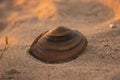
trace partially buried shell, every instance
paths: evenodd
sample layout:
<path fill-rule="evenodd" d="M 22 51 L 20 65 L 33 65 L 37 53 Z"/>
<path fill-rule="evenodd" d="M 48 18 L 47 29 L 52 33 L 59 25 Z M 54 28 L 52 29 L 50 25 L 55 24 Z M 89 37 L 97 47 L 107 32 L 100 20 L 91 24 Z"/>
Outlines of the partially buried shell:
<path fill-rule="evenodd" d="M 73 30 L 63 27 L 57 27 L 53 29 L 43 33 L 35 39 L 31 46 L 29 50 L 29 53 L 36 58 L 42 61 L 50 63 L 56 63 L 69 61 L 76 58 L 83 51 L 87 45 L 87 39 L 79 32 L 75 30 Z"/>

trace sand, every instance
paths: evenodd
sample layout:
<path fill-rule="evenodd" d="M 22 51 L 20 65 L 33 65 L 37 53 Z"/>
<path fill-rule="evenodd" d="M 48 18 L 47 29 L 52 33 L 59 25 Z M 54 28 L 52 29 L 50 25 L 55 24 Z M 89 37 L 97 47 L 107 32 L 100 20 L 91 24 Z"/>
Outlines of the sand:
<path fill-rule="evenodd" d="M 62 0 L 27 0 L 18 0 L 20 1 L 12 0 L 0 0 L 0 50 L 4 48 L 5 46 L 5 37 L 8 36 L 9 45 L 9 49 L 5 51 L 4 55 L 0 61 L 0 80 L 120 80 L 120 26 L 120 19 L 119 15 L 120 7 L 120 1 L 118 0 L 66 0 L 68 1 Z M 48 30 L 61 25 L 67 27 L 71 29 L 74 29 L 79 31 L 85 35 L 88 41 L 88 45 L 83 53 L 76 59 L 69 62 L 64 63 L 60 64 L 47 64 L 40 61 L 29 55 L 28 50 L 34 39 L 41 33 Z M 110 29 L 109 24 L 113 23 L 117 25 L 117 27 L 115 28 L 111 28 Z M 2 51 L 0 51 L 1 55 Z"/>

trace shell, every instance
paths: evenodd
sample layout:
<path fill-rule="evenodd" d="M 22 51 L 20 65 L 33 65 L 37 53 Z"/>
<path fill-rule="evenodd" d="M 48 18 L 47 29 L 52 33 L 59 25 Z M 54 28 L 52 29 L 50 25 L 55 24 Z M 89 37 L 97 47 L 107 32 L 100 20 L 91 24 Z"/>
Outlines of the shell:
<path fill-rule="evenodd" d="M 31 46 L 29 50 L 29 53 L 36 58 L 42 61 L 49 63 L 57 63 L 69 61 L 75 59 L 73 58 L 77 58 L 79 54 L 81 54 L 83 50 L 84 50 L 87 45 L 87 43 L 88 43 L 86 38 L 79 32 L 78 31 L 69 29 L 65 27 L 59 26 L 61 27 L 52 28 L 54 29 L 45 32 L 39 35 L 34 41 Z"/>

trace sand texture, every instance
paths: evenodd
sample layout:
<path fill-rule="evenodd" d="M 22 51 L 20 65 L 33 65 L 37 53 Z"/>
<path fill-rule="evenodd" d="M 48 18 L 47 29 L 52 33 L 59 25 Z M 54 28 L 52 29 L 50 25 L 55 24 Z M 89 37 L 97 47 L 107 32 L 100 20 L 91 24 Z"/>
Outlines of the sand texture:
<path fill-rule="evenodd" d="M 3 56 L 1 60 L 0 61 L 0 80 L 120 80 L 120 0 L 0 0 L 0 54 L 3 52 L 1 51 L 5 46 L 5 38 L 7 35 L 9 44 L 8 43 L 9 48 L 5 51 Z M 88 45 L 83 53 L 76 59 L 69 62 L 64 63 L 60 64 L 47 64 L 40 61 L 29 55 L 28 50 L 34 39 L 38 36 L 43 32 L 53 28 L 57 26 L 63 26 L 67 27 L 71 29 L 74 29 L 79 31 L 85 35 L 88 41 Z M 109 28 L 109 24 L 114 23 L 117 27 L 113 28 Z"/>

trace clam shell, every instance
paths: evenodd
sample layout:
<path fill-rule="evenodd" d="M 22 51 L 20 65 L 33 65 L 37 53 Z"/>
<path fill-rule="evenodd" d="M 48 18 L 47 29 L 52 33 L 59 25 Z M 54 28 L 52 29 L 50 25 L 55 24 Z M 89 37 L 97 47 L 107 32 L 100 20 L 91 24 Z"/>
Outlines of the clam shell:
<path fill-rule="evenodd" d="M 77 57 L 78 57 L 78 55 L 82 53 L 82 52 L 85 48 L 87 45 L 87 39 L 79 32 L 78 31 L 69 29 L 65 27 L 60 27 L 62 26 L 54 28 L 53 29 L 45 32 L 39 35 L 34 41 L 31 46 L 29 50 L 29 53 L 36 58 L 42 61 L 50 63 L 56 63 L 69 61 Z"/>

